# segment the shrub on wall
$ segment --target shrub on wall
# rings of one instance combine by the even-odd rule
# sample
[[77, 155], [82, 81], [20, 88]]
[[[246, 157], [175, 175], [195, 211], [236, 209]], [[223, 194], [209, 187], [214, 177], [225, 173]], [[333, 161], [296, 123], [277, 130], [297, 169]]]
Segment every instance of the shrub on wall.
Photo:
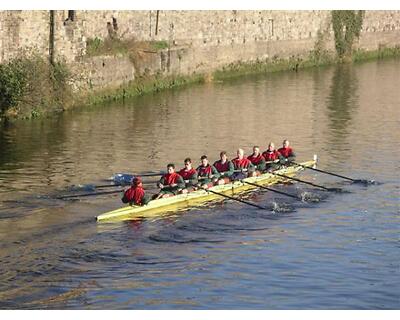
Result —
[[68, 100], [71, 95], [71, 90], [69, 85], [70, 75], [65, 63], [61, 62], [56, 62], [52, 65], [45, 59], [38, 55], [30, 54], [32, 55], [24, 55], [14, 59], [6, 64], [0, 65], [0, 114], [9, 117], [13, 116], [34, 117], [44, 112], [63, 110], [68, 103]]
[[335, 40], [335, 47], [339, 58], [350, 57], [352, 53], [352, 48], [355, 38], [359, 38], [362, 26], [364, 15], [365, 12], [361, 10], [357, 11], [345, 10], [332, 10], [332, 22]]

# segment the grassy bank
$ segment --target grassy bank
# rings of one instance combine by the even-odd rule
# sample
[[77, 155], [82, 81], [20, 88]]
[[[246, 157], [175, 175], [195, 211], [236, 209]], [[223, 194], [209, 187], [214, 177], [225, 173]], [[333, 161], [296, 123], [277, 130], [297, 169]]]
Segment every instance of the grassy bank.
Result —
[[[173, 89], [214, 80], [218, 81], [234, 77], [239, 77], [254, 74], [259, 74], [284, 71], [296, 71], [307, 68], [326, 66], [341, 63], [346, 63], [350, 61], [342, 59], [329, 52], [312, 51], [307, 58], [295, 57], [287, 59], [268, 59], [264, 61], [259, 60], [254, 62], [243, 62], [233, 63], [226, 66], [219, 70], [214, 71], [211, 75], [207, 74], [199, 74], [187, 76], [172, 76], [164, 77], [160, 76], [142, 77], [123, 86], [117, 89], [106, 89], [83, 95], [75, 100], [74, 105], [78, 106], [87, 105], [94, 105], [114, 101], [122, 100], [140, 96], [146, 94], [158, 92], [165, 90]], [[356, 50], [353, 54], [352, 61], [357, 62], [375, 59], [381, 59], [400, 56], [400, 47], [394, 48], [384, 48], [374, 51]]]
[[159, 92], [165, 90], [177, 88], [183, 88], [183, 87], [191, 84], [202, 83], [204, 82], [204, 75], [193, 75], [191, 76], [167, 76], [169, 77], [154, 76], [145, 78], [141, 78], [124, 85], [117, 89], [105, 89], [94, 92], [93, 93], [85, 94], [76, 99], [74, 105], [78, 106], [85, 105], [94, 105], [114, 101], [122, 100], [137, 97], [146, 94]]
[[79, 95], [73, 95], [69, 84], [71, 79], [66, 64], [60, 63], [50, 64], [42, 58], [36, 56], [27, 58], [18, 58], [5, 65], [0, 65], [0, 118], [34, 118], [45, 114], [62, 111], [70, 107], [81, 107], [87, 105], [94, 105], [136, 97], [146, 94], [172, 89], [179, 88], [212, 80], [221, 80], [249, 75], [285, 71], [292, 71], [296, 72], [301, 69], [331, 65], [341, 63], [347, 63], [381, 59], [393, 57], [400, 57], [400, 47], [394, 48], [382, 48], [374, 51], [356, 50], [349, 56], [342, 57], [326, 51], [314, 50], [306, 57], [292, 57], [288, 59], [276, 59], [258, 60], [254, 62], [241, 62], [233, 63], [215, 71], [211, 74], [199, 74], [187, 76], [142, 76], [131, 82], [116, 89], [105, 89], [93, 92], [83, 92]]
[[371, 60], [378, 60], [388, 58], [396, 57], [400, 57], [400, 46], [397, 46], [393, 48], [381, 48], [378, 50], [372, 51], [368, 51], [360, 49], [353, 52], [352, 59], [353, 62], [359, 62]]
[[292, 57], [288, 59], [275, 59], [257, 60], [253, 62], [241, 62], [229, 64], [221, 69], [217, 70], [213, 73], [213, 78], [216, 80], [221, 80], [233, 77], [237, 77], [255, 74], [268, 73], [284, 71], [297, 71], [301, 69], [313, 67], [318, 67], [335, 63], [336, 58], [326, 53], [322, 55], [316, 55], [315, 53], [311, 53], [307, 58], [297, 57]]
[[393, 57], [400, 57], [400, 47], [395, 48], [384, 48], [374, 51], [357, 50], [353, 52], [352, 58], [350, 61], [346, 58], [339, 58], [332, 53], [312, 51], [306, 59], [301, 57], [286, 59], [259, 60], [254, 62], [240, 62], [230, 64], [212, 73], [212, 75], [199, 74], [187, 76], [169, 76], [165, 77], [159, 76], [147, 77], [143, 77], [117, 89], [106, 89], [83, 95], [75, 101], [74, 105], [93, 105], [105, 103], [111, 101], [115, 101], [127, 99], [140, 96], [146, 94], [158, 92], [165, 90], [179, 88], [194, 84], [203, 83], [212, 80], [218, 81], [230, 78], [255, 74], [259, 74], [284, 71], [296, 71], [307, 68], [327, 66], [341, 63], [358, 62], [376, 59], [383, 59]]
[[357, 50], [353, 51], [352, 57], [338, 57], [329, 52], [317, 53], [313, 51], [307, 58], [299, 57], [294, 57], [287, 59], [267, 59], [263, 61], [258, 60], [254, 62], [243, 62], [233, 63], [224, 67], [221, 69], [214, 72], [213, 77], [216, 80], [221, 80], [234, 77], [239, 77], [254, 74], [268, 73], [284, 71], [296, 71], [307, 68], [327, 66], [337, 64], [344, 63], [359, 62], [371, 60], [376, 60], [395, 57], [400, 57], [400, 47], [394, 48], [383, 48], [373, 51]]

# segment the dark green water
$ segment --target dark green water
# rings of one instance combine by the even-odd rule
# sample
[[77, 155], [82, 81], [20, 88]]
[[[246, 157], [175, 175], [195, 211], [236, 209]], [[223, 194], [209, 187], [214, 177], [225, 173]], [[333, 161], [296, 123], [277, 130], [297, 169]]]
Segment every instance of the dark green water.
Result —
[[[133, 309], [399, 309], [400, 275], [400, 174], [400, 60], [387, 60], [360, 64], [258, 76], [198, 86], [148, 96], [129, 102], [71, 112], [54, 118], [20, 122], [0, 128], [0, 308]], [[187, 155], [197, 162], [201, 154], [208, 154], [213, 161], [224, 148], [232, 157], [239, 146], [249, 152], [254, 143], [265, 149], [270, 140], [279, 145], [284, 137], [290, 140], [300, 160], [310, 159], [315, 152], [319, 157], [319, 168], [358, 178], [376, 179], [381, 185], [352, 185], [340, 179], [308, 171], [303, 172], [300, 177], [320, 184], [344, 188], [352, 192], [344, 194], [326, 193], [298, 184], [281, 187], [283, 191], [295, 193], [309, 192], [322, 198], [320, 203], [300, 203], [266, 192], [254, 192], [248, 200], [261, 205], [277, 204], [294, 210], [262, 211], [239, 203], [221, 202], [209, 207], [193, 209], [159, 220], [98, 225], [92, 217], [121, 205], [118, 195], [82, 198], [78, 201], [56, 200], [54, 196], [67, 193], [67, 186], [89, 183], [102, 183], [115, 172], [138, 172], [163, 169], [166, 163], [175, 162], [179, 168]]]

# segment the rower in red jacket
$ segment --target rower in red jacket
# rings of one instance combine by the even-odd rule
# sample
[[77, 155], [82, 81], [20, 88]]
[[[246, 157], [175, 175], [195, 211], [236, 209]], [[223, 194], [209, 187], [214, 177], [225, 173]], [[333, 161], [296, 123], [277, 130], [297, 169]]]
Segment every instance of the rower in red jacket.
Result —
[[278, 150], [278, 151], [282, 157], [281, 158], [281, 164], [285, 164], [291, 161], [294, 161], [296, 156], [295, 155], [293, 150], [290, 146], [289, 148], [289, 141], [285, 139], [283, 142], [283, 147], [279, 149]]
[[155, 199], [164, 198], [176, 195], [177, 194], [185, 187], [185, 184], [183, 179], [179, 174], [175, 172], [175, 165], [171, 163], [167, 165], [167, 169], [168, 173], [163, 175], [158, 183], [158, 187], [162, 189], [160, 190], [159, 194], [155, 197]]
[[150, 200], [150, 198], [146, 195], [144, 190], [143, 187], [142, 181], [140, 177], [134, 177], [131, 182], [131, 187], [125, 191], [122, 199], [121, 199], [123, 203], [128, 203], [131, 205], [139, 205], [139, 206], [147, 204]]
[[198, 176], [197, 172], [192, 166], [192, 162], [190, 158], [185, 158], [184, 163], [185, 167], [183, 168], [179, 171], [179, 175], [183, 177], [185, 184], [185, 188], [180, 192], [185, 193], [190, 192], [194, 190], [198, 182]]
[[201, 156], [201, 165], [196, 169], [198, 174], [199, 183], [201, 184], [202, 188], [208, 188], [213, 186], [215, 182], [219, 179], [220, 175], [218, 171], [214, 166], [209, 164], [208, 159], [206, 155]]
[[274, 170], [279, 168], [279, 163], [278, 165], [281, 156], [279, 152], [276, 150], [273, 142], [270, 142], [268, 146], [268, 149], [262, 153], [266, 161], [266, 170]]
[[217, 182], [218, 185], [229, 183], [234, 172], [234, 167], [232, 161], [227, 160], [227, 155], [226, 151], [221, 151], [220, 154], [220, 160], [218, 160], [214, 162], [214, 166], [218, 171], [220, 174], [220, 176]]
[[266, 166], [265, 158], [263, 156], [260, 152], [260, 150], [259, 146], [254, 146], [253, 149], [253, 154], [247, 157], [255, 167], [257, 171], [256, 172], [257, 176], [258, 175], [265, 170]]
[[244, 157], [244, 153], [243, 149], [239, 148], [237, 151], [237, 158], [233, 159], [232, 162], [234, 166], [235, 171], [236, 171], [232, 177], [232, 180], [238, 180], [246, 178], [248, 176], [254, 176], [255, 174], [255, 168], [251, 161]]

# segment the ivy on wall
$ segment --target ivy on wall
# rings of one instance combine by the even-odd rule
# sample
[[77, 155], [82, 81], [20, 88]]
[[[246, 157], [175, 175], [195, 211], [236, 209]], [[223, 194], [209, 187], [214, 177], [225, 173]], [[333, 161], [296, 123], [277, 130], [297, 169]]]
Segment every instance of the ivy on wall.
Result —
[[363, 20], [365, 11], [361, 10], [356, 11], [348, 10], [332, 10], [332, 22], [335, 40], [335, 47], [339, 58], [347, 57], [351, 56], [352, 48], [355, 38], [359, 38], [362, 27]]

